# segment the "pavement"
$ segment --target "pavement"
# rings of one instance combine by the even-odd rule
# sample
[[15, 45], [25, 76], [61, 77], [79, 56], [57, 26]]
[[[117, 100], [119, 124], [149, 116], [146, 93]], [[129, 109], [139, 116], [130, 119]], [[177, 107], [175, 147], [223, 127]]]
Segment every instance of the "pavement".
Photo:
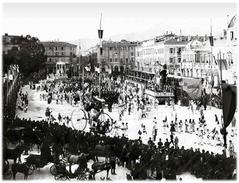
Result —
[[[130, 115], [126, 114], [129, 113], [126, 111], [120, 122], [119, 119], [119, 108], [114, 104], [112, 112], [109, 112], [107, 108], [103, 111], [110, 115], [110, 117], [117, 121], [117, 125], [123, 127], [121, 122], [128, 123], [128, 130], [114, 130], [107, 135], [112, 136], [117, 134], [121, 136], [123, 134], [130, 139], [138, 139], [139, 137], [138, 131], [142, 129], [141, 125], [144, 124], [146, 128], [147, 134], [143, 133], [141, 136], [143, 143], [147, 143], [149, 137], [152, 137], [153, 121], [154, 117], [156, 117], [158, 132], [156, 143], [157, 143], [159, 138], [161, 138], [163, 143], [166, 138], [170, 139], [170, 134], [169, 129], [163, 128], [163, 121], [167, 116], [168, 122], [174, 119], [176, 114], [178, 120], [195, 119], [196, 125], [200, 116], [199, 110], [192, 112], [188, 107], [184, 107], [176, 105], [174, 111], [172, 107], [164, 105], [159, 105], [150, 109], [147, 113], [147, 117], [142, 119], [140, 116], [141, 114], [135, 107]], [[46, 119], [45, 115], [45, 111], [48, 106], [52, 111], [53, 116], [57, 119], [59, 113], [63, 116], [71, 116], [73, 110], [78, 109], [83, 107], [79, 106], [73, 106], [68, 103], [64, 100], [63, 104], [58, 104], [53, 100], [51, 104], [47, 104], [47, 101], [40, 101], [40, 95], [41, 91], [31, 90], [28, 85], [27, 85], [22, 88], [23, 93], [28, 92], [29, 104], [28, 110], [26, 113], [19, 109], [16, 109], [16, 114], [19, 118], [23, 118], [35, 120], [39, 120]], [[174, 136], [177, 136], [179, 140], [179, 147], [183, 146], [187, 149], [188, 148], [198, 148], [207, 150], [210, 152], [222, 154], [223, 147], [214, 145], [216, 143], [209, 143], [207, 139], [200, 139], [197, 135], [189, 133], [180, 133], [176, 132]], [[204, 115], [207, 123], [207, 127], [211, 130], [216, 126], [215, 119], [215, 114], [217, 114], [219, 121], [223, 110], [208, 106], [207, 110], [204, 110]], [[31, 177], [30, 175], [29, 180], [43, 179], [47, 179], [51, 180], [55, 178], [51, 175], [49, 175], [49, 169], [51, 165], [46, 166], [38, 172], [37, 170]], [[109, 177], [113, 180], [126, 180], [126, 173], [130, 173], [128, 169], [121, 167], [117, 167], [116, 171], [117, 175], [112, 175]], [[185, 175], [181, 175], [182, 179], [194, 179], [195, 177], [186, 173]], [[102, 180], [99, 178], [105, 176], [106, 172], [103, 172], [96, 175], [96, 180]], [[84, 131], [89, 131], [89, 125], [88, 123]], [[68, 127], [72, 127], [72, 123], [70, 122]], [[232, 126], [227, 129], [231, 130]], [[20, 176], [19, 179], [23, 179]]]

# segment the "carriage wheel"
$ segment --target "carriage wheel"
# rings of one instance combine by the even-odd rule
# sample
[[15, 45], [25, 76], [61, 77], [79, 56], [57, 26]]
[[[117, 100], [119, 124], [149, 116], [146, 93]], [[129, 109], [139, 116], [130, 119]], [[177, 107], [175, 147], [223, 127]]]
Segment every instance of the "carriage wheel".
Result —
[[57, 171], [55, 164], [54, 166], [53, 164], [50, 168], [50, 172], [52, 175], [56, 175]]
[[34, 171], [35, 169], [36, 171], [36, 166], [34, 165], [30, 165], [28, 172], [28, 175], [32, 175]]
[[89, 122], [89, 116], [88, 118], [87, 112], [82, 109], [78, 108], [76, 108], [76, 110], [75, 108], [71, 114], [71, 123], [73, 128], [77, 130], [83, 131], [86, 127], [88, 120]]
[[113, 119], [106, 113], [102, 112], [99, 116], [98, 118], [101, 123], [105, 123], [108, 119], [109, 121], [109, 126], [106, 132], [106, 133], [110, 133], [112, 131], [113, 127]]
[[63, 181], [68, 180], [68, 177], [62, 174], [57, 174], [59, 175], [55, 175], [55, 180], [59, 180]]

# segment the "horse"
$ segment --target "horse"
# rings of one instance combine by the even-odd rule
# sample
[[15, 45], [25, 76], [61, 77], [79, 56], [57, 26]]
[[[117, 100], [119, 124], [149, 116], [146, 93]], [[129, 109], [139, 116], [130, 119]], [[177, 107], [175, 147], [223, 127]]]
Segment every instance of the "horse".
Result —
[[11, 130], [7, 130], [5, 137], [11, 142], [15, 143], [19, 143], [22, 138], [23, 130], [25, 129], [18, 129], [20, 130], [16, 129], [9, 129]]
[[30, 167], [25, 163], [21, 164], [17, 163], [14, 163], [12, 166], [13, 180], [15, 180], [16, 176], [17, 173], [20, 172], [18, 173], [23, 173], [24, 175], [24, 180], [27, 180], [29, 173], [29, 171]]
[[13, 159], [14, 161], [15, 164], [17, 160], [17, 158], [20, 163], [21, 161], [21, 154], [23, 153], [24, 149], [24, 145], [19, 145], [14, 149], [7, 149], [5, 150], [4, 159], [8, 160], [9, 159]]
[[110, 162], [104, 161], [106, 162], [96, 162], [92, 164], [92, 173], [94, 181], [95, 179], [95, 174], [105, 170], [107, 171], [107, 177], [106, 175], [107, 180], [109, 180], [108, 173], [109, 175], [109, 171], [112, 167], [112, 164]]
[[78, 154], [80, 155], [68, 155], [67, 160], [69, 164], [69, 169], [71, 173], [71, 165], [74, 164], [80, 164], [82, 168], [87, 168], [87, 165], [89, 154], [83, 153]]
[[94, 151], [95, 155], [95, 159], [98, 160], [98, 156], [102, 156], [108, 158], [114, 155], [115, 154], [114, 151], [114, 146], [112, 145], [104, 145], [98, 144], [97, 146], [96, 144]]

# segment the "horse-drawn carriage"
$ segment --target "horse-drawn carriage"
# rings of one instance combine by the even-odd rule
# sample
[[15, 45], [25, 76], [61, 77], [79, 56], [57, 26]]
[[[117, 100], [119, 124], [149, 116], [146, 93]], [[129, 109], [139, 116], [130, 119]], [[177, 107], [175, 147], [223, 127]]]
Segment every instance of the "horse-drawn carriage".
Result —
[[43, 168], [44, 167], [53, 161], [49, 160], [47, 160], [43, 159], [41, 155], [31, 154], [26, 158], [26, 165], [29, 166], [29, 175], [30, 175], [37, 169]]
[[[67, 180], [74, 179], [76, 178], [78, 180], [86, 180], [88, 176], [89, 170], [88, 172], [87, 166], [88, 158], [90, 157], [89, 154], [81, 153], [78, 155], [68, 155], [60, 160], [60, 161], [56, 163], [50, 167], [50, 173], [54, 176], [56, 180]], [[73, 173], [72, 174], [71, 167], [72, 165], [76, 165], [74, 164], [78, 164], [78, 166], [77, 170]], [[68, 166], [69, 166], [69, 171], [65, 168]]]
[[51, 172], [54, 176], [55, 180], [68, 180], [72, 179], [83, 180], [87, 180], [89, 175], [88, 176], [89, 172], [88, 169], [77, 168], [75, 172], [73, 173], [72, 173], [66, 169], [66, 165], [64, 164], [59, 164], [54, 166], [55, 168], [54, 172], [55, 173]]

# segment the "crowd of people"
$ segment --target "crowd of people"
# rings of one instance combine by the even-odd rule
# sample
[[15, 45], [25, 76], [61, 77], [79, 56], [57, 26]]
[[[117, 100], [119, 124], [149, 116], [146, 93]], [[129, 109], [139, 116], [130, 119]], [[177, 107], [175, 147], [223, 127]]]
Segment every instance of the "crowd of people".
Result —
[[[234, 147], [236, 132], [232, 131], [229, 147], [230, 153], [228, 158], [225, 151], [221, 154], [217, 154], [196, 148], [186, 149], [183, 146], [179, 147], [179, 143], [178, 134], [187, 133], [196, 134], [199, 145], [208, 143], [214, 146], [223, 146], [220, 131], [220, 123], [217, 115], [215, 115], [215, 123], [218, 125], [212, 129], [208, 128], [206, 120], [203, 113], [207, 106], [207, 101], [190, 101], [187, 95], [182, 95], [181, 98], [177, 98], [177, 103], [188, 106], [192, 113], [199, 112], [201, 117], [197, 120], [192, 118], [186, 119], [178, 119], [174, 107], [175, 104], [172, 98], [165, 102], [165, 107], [171, 106], [173, 114], [170, 121], [167, 117], [162, 121], [164, 134], [169, 135], [166, 139], [164, 143], [159, 136], [158, 127], [159, 121], [154, 117], [151, 136], [146, 144], [142, 142], [143, 133], [147, 134], [146, 126], [145, 122], [141, 124], [142, 130], [138, 131], [139, 138], [134, 140], [128, 138], [124, 133], [120, 136], [117, 132], [112, 136], [106, 136], [106, 133], [97, 133], [93, 129], [89, 132], [79, 131], [69, 127], [70, 118], [68, 116], [64, 117], [59, 112], [57, 117], [53, 117], [49, 108], [46, 109], [47, 120], [36, 121], [29, 119], [11, 118], [12, 122], [8, 128], [22, 127], [25, 129], [16, 137], [16, 141], [23, 141], [26, 147], [25, 153], [28, 153], [32, 144], [36, 144], [41, 147], [42, 160], [59, 162], [59, 156], [65, 152], [72, 154], [78, 154], [82, 152], [88, 153], [93, 152], [96, 144], [106, 145], [110, 145], [112, 149], [111, 155], [118, 160], [118, 166], [127, 167], [131, 172], [128, 178], [136, 180], [155, 179], [159, 180], [163, 178], [170, 179], [176, 179], [176, 175], [179, 175], [184, 172], [189, 172], [197, 177], [205, 179], [235, 179], [236, 158]], [[146, 118], [148, 112], [159, 104], [159, 101], [154, 100], [143, 94], [141, 85], [133, 85], [110, 77], [106, 75], [102, 75], [101, 81], [101, 95], [108, 107], [110, 113], [114, 104], [118, 105], [119, 113], [119, 121], [122, 122], [122, 130], [128, 130], [128, 123], [123, 121], [129, 116], [133, 113], [139, 113], [139, 119]], [[92, 99], [99, 94], [99, 87], [93, 75], [88, 75], [85, 79], [83, 86], [81, 79], [71, 79], [43, 80], [37, 85], [30, 83], [30, 89], [36, 90], [40, 92], [40, 100], [45, 101], [49, 104], [55, 101], [57, 104], [62, 105], [66, 102], [74, 106], [79, 104], [83, 104], [85, 110], [91, 109]], [[18, 99], [18, 107], [26, 112], [28, 104], [28, 93], [23, 93], [20, 89]], [[7, 132], [3, 134], [6, 139], [13, 139]], [[92, 106], [100, 111], [102, 106]], [[3, 120], [10, 120], [8, 118]]]
[[18, 95], [17, 102], [17, 107], [21, 110], [25, 112], [27, 112], [28, 108], [28, 94], [26, 91], [24, 94], [20, 88]]
[[[181, 149], [173, 142], [166, 140], [165, 142], [159, 141], [157, 145], [150, 138], [147, 144], [143, 144], [140, 138], [135, 140], [131, 140], [124, 136], [118, 137], [111, 137], [103, 135], [93, 134], [89, 132], [78, 131], [56, 123], [49, 123], [46, 121], [34, 121], [30, 119], [22, 119], [16, 118], [10, 128], [24, 127], [24, 131], [21, 132], [20, 139], [15, 139], [19, 141], [21, 139], [27, 145], [37, 143], [42, 146], [41, 153], [42, 157], [46, 162], [54, 160], [54, 162], [59, 161], [59, 156], [66, 151], [71, 154], [78, 154], [82, 152], [88, 153], [93, 152], [96, 145], [99, 144], [112, 146], [111, 156], [115, 156], [119, 166], [127, 167], [131, 173], [127, 177], [136, 180], [154, 179], [159, 180], [163, 178], [175, 180], [177, 175], [179, 175], [184, 172], [189, 172], [199, 178], [207, 180], [212, 179], [234, 179], [235, 177], [236, 160], [233, 156], [227, 157], [224, 150], [223, 154], [218, 154], [210, 153], [207, 151], [196, 149], [185, 149], [182, 145]], [[6, 132], [3, 137], [8, 138], [8, 134]], [[34, 139], [40, 139], [38, 142]], [[27, 152], [30, 148], [26, 148]], [[39, 138], [35, 138], [36, 135]]]

